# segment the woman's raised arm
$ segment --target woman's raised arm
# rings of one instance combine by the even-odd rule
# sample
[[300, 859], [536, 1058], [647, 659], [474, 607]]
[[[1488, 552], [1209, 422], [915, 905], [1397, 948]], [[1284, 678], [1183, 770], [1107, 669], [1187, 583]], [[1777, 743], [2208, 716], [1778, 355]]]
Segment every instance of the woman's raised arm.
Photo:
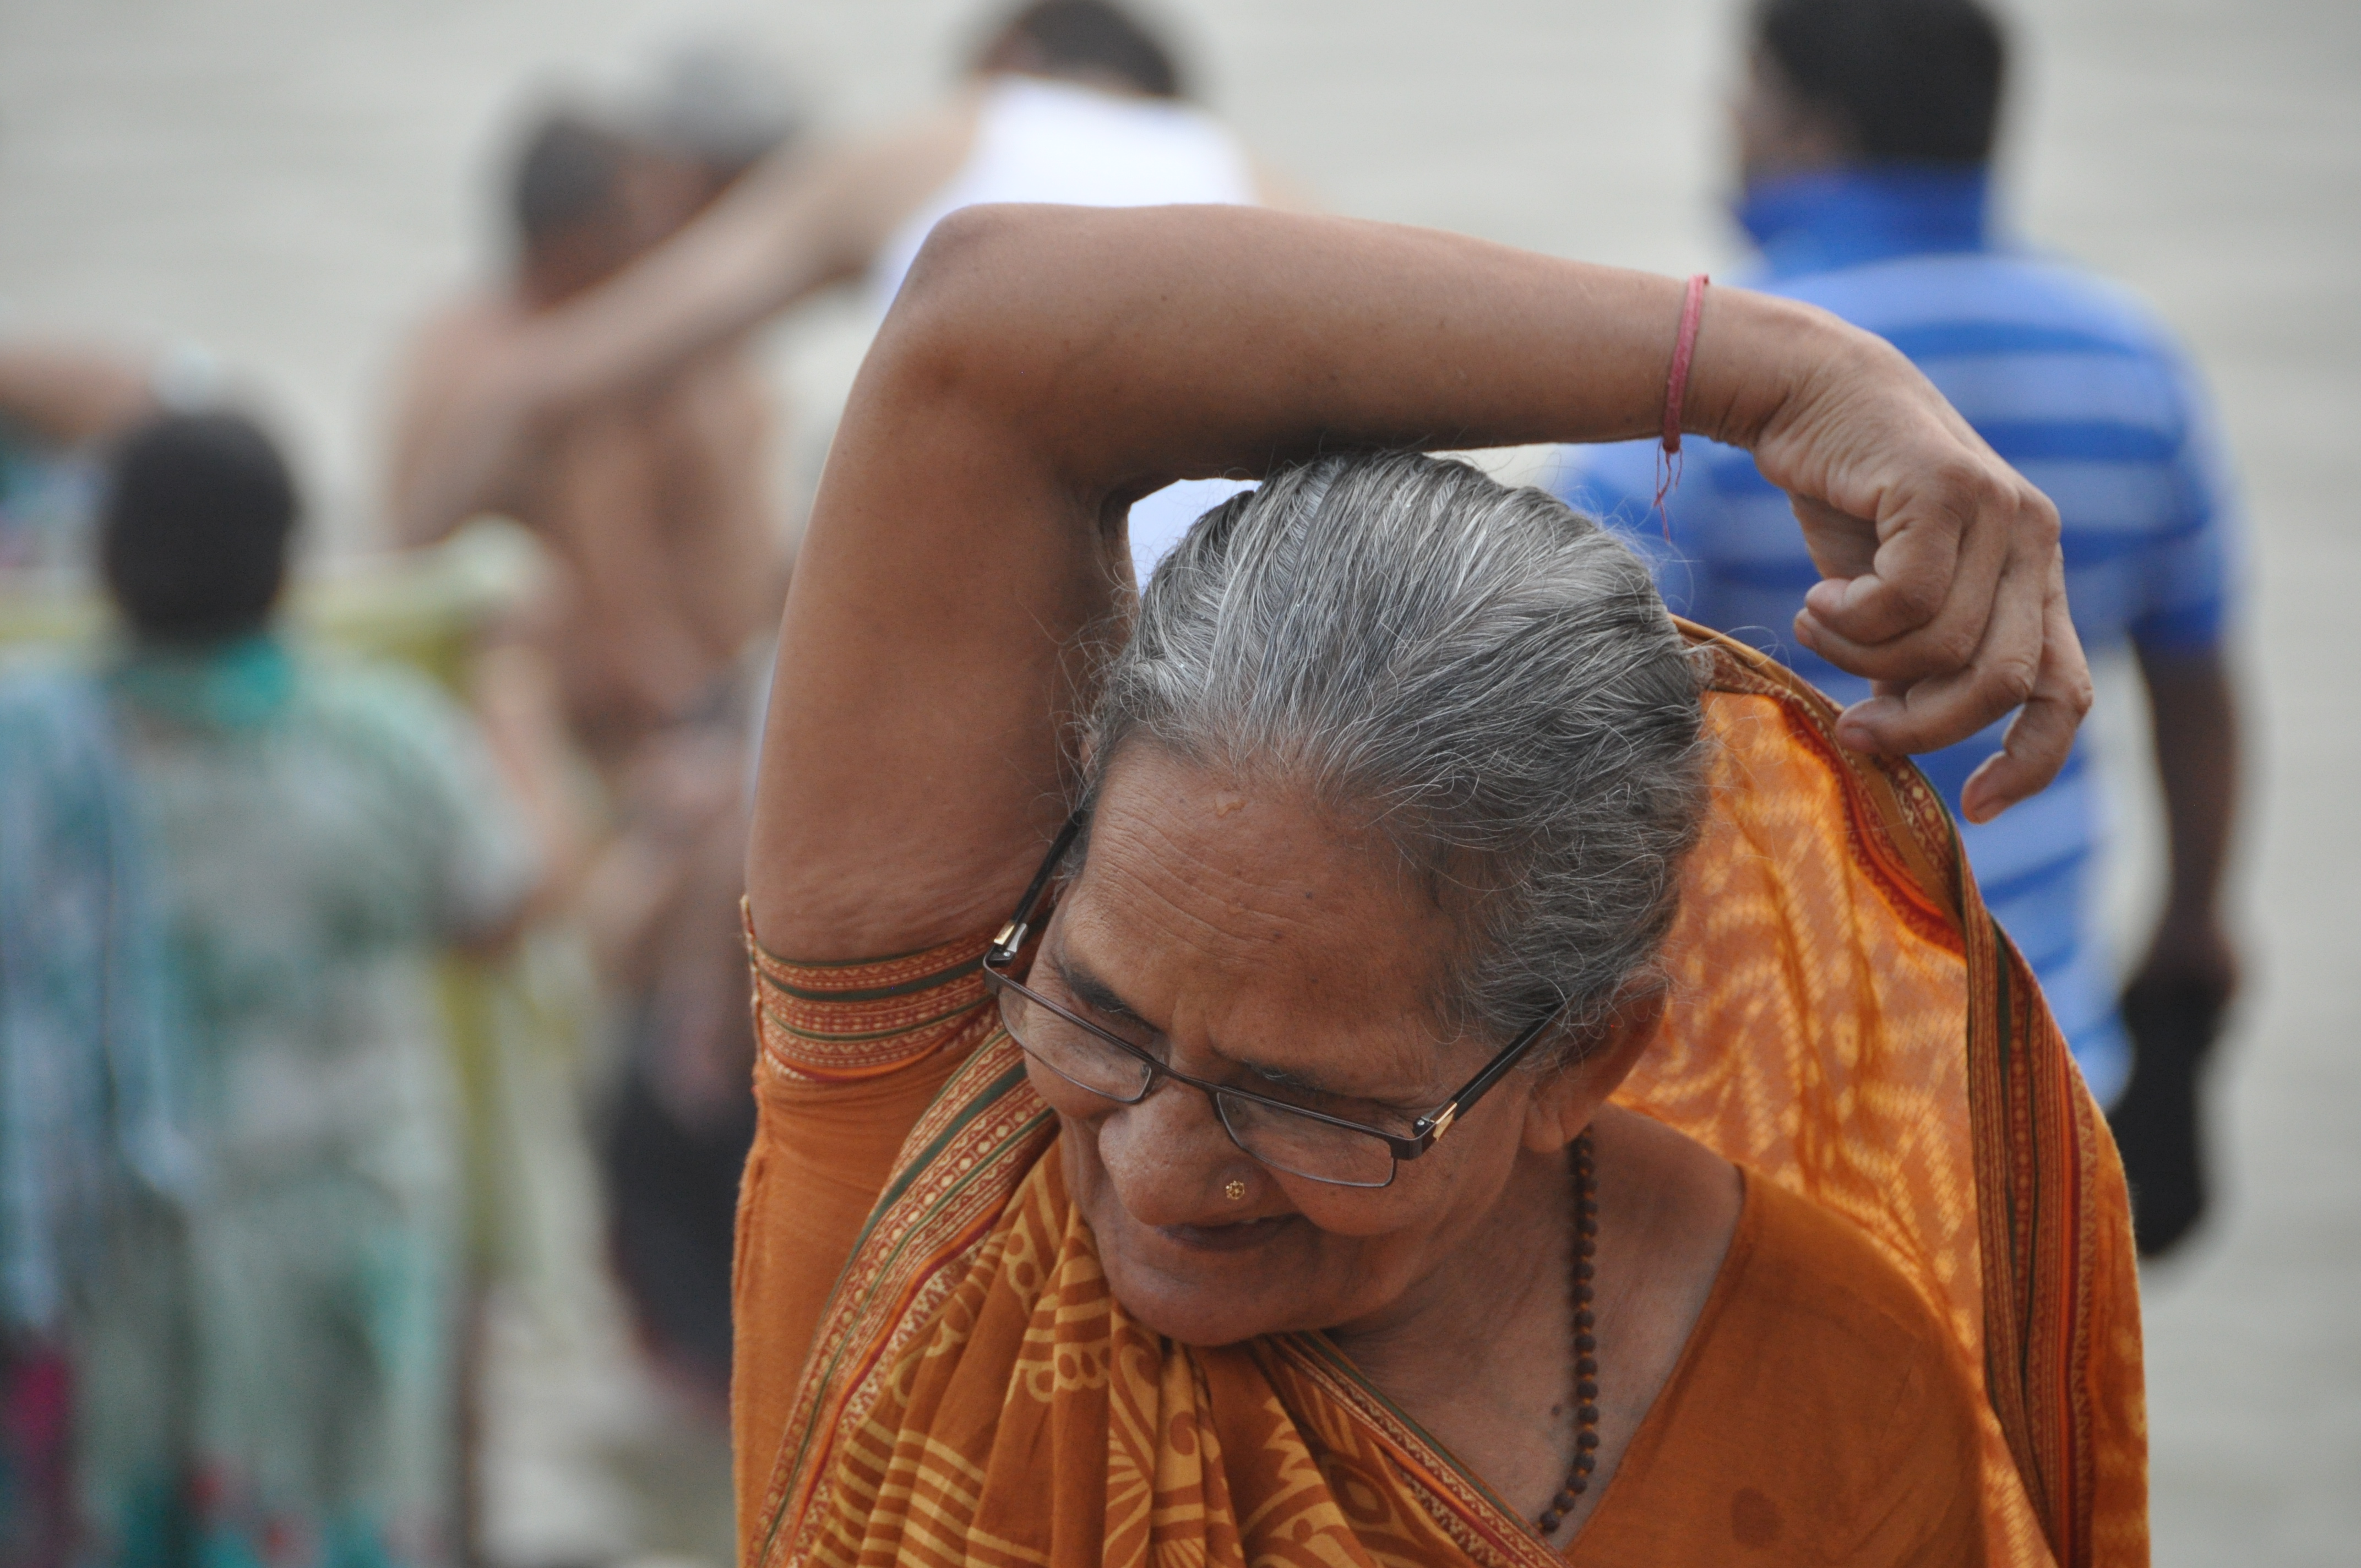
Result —
[[[984, 928], [1005, 913], [1061, 815], [1060, 745], [1093, 678], [1093, 634], [1117, 635], [1130, 576], [1120, 520], [1129, 501], [1173, 478], [1245, 473], [1336, 445], [1438, 448], [1634, 437], [1657, 429], [1682, 297], [1676, 280], [1550, 258], [1443, 233], [1234, 207], [1101, 209], [971, 208], [939, 226], [866, 361], [835, 441], [789, 597], [758, 795], [749, 883], [757, 933], [772, 950], [814, 960], [901, 952]], [[2054, 774], [2089, 696], [2065, 615], [2053, 509], [1985, 447], [1915, 369], [1887, 345], [1806, 306], [1719, 289], [1708, 293], [1685, 408], [1686, 429], [1753, 448], [1770, 478], [1794, 492], [1828, 584], [1817, 590], [1799, 630], [1833, 660], [1889, 683], [1857, 710], [1847, 739], [1889, 751], [1945, 745], [2025, 702], [2008, 755], [1986, 771], [1985, 795], [2005, 805]]]

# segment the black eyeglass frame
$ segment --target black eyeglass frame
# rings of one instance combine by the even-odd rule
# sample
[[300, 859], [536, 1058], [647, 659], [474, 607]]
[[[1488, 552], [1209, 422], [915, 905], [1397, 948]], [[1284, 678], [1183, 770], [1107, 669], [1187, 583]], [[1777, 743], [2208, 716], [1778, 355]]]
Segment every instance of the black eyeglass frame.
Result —
[[[1085, 812], [1077, 812], [1068, 819], [1011, 917], [983, 954], [980, 966], [988, 986], [1011, 990], [1147, 1066], [1150, 1073], [1137, 1095], [1127, 1099], [1077, 1083], [1087, 1091], [1126, 1104], [1139, 1104], [1155, 1092], [1161, 1079], [1169, 1078], [1205, 1092], [1220, 1114], [1221, 1096], [1229, 1095], [1277, 1111], [1378, 1139], [1389, 1147], [1397, 1165], [1428, 1153], [1457, 1120], [1517, 1064], [1565, 1010], [1563, 1000], [1525, 1028], [1433, 1113], [1416, 1119], [1407, 1135], [1322, 1113], [1231, 1085], [1214, 1084], [1180, 1072], [1139, 1047], [1030, 989], [1005, 971], [1027, 940], [1041, 898], [1087, 819]], [[1355, 1183], [1306, 1175], [1305, 1179], [1348, 1186], [1389, 1185]]]

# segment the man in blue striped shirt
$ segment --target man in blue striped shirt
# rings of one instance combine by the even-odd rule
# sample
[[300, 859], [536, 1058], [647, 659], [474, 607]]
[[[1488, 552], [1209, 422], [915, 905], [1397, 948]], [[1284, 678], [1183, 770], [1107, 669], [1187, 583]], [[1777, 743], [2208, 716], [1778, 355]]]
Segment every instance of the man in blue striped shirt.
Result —
[[[1887, 338], [1916, 362], [1993, 447], [2055, 501], [2061, 514], [2070, 602], [2083, 645], [2094, 655], [2130, 643], [2147, 683], [2172, 847], [2170, 899], [2140, 980], [2217, 1010], [2235, 981], [2235, 961], [2218, 915], [2220, 871], [2235, 784], [2235, 713], [2222, 659], [2234, 521], [2229, 479], [2202, 387], [2170, 334], [2129, 294], [2074, 268], [1993, 237], [1989, 169], [2004, 49], [1997, 25], [1971, 0], [1764, 0], [1754, 13], [1751, 75], [1736, 114], [1744, 188], [1737, 214], [1762, 251], [1752, 286], [1812, 302]], [[1806, 589], [1819, 578], [1779, 493], [1741, 450], [1692, 443], [1679, 485], [1656, 514], [1656, 447], [1648, 443], [1576, 452], [1566, 497], [1616, 524], [1652, 561], [1673, 608], [1766, 649], [1847, 704], [1868, 689], [1797, 644], [1792, 628]], [[1963, 829], [1988, 904], [2034, 966], [2099, 1100], [2116, 1101], [2131, 1069], [2113, 974], [2090, 927], [2103, 811], [2087, 756], [2079, 752], [2051, 788], [1990, 824]], [[1919, 760], [1956, 811], [1969, 773], [1998, 746], [1997, 729]]]

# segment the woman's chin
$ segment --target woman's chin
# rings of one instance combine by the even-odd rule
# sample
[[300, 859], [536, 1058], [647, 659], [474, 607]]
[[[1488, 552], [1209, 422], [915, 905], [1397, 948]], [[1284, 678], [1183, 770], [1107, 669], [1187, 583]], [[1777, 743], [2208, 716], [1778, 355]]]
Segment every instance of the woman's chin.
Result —
[[[1104, 1248], [1102, 1259], [1111, 1292], [1132, 1318], [1148, 1329], [1186, 1345], [1216, 1346], [1309, 1326], [1301, 1321], [1307, 1293], [1289, 1287], [1296, 1273], [1275, 1234], [1263, 1245], [1251, 1245], [1245, 1237], [1219, 1236], [1207, 1245], [1204, 1238], [1152, 1232], [1140, 1238], [1149, 1256], [1134, 1255], [1130, 1247]], [[1280, 1227], [1287, 1221], [1267, 1221], [1259, 1223]]]

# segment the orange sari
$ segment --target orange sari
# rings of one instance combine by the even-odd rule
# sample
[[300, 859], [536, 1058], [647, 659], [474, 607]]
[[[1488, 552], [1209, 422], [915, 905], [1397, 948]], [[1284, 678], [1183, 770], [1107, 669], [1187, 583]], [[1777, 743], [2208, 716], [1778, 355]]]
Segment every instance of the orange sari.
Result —
[[[798, 966], [756, 952], [765, 1123], [782, 1092], [880, 1105], [914, 1089], [932, 1094], [877, 1184], [781, 1181], [785, 1168], [826, 1168], [824, 1153], [756, 1146], [741, 1212], [737, 1432], [743, 1568], [809, 1563], [1561, 1563], [1565, 1561], [1315, 1335], [1286, 1335], [1216, 1350], [1175, 1346], [1133, 1324], [1106, 1291], [1088, 1234], [1065, 1204], [1052, 1118], [1027, 1083], [1021, 1057], [983, 1003], [977, 941], [870, 965]], [[1974, 1389], [1975, 1494], [1989, 1561], [2059, 1566], [2146, 1563], [2145, 1436], [2136, 1280], [2120, 1166], [2026, 967], [1985, 914], [1945, 808], [1914, 767], [1845, 752], [1832, 741], [1834, 707], [1784, 669], [1694, 627], [1715, 662], [1705, 709], [1720, 751], [1713, 810], [1668, 955], [1675, 987], [1664, 1034], [1618, 1097], [1741, 1165], [1755, 1211], [1842, 1218], [1841, 1245], [1882, 1257]], [[859, 1201], [868, 1217], [824, 1300], [803, 1252]], [[1571, 1554], [1574, 1561], [1669, 1439], [1645, 1427]], [[1720, 1541], [1759, 1545], [1736, 1514]]]

